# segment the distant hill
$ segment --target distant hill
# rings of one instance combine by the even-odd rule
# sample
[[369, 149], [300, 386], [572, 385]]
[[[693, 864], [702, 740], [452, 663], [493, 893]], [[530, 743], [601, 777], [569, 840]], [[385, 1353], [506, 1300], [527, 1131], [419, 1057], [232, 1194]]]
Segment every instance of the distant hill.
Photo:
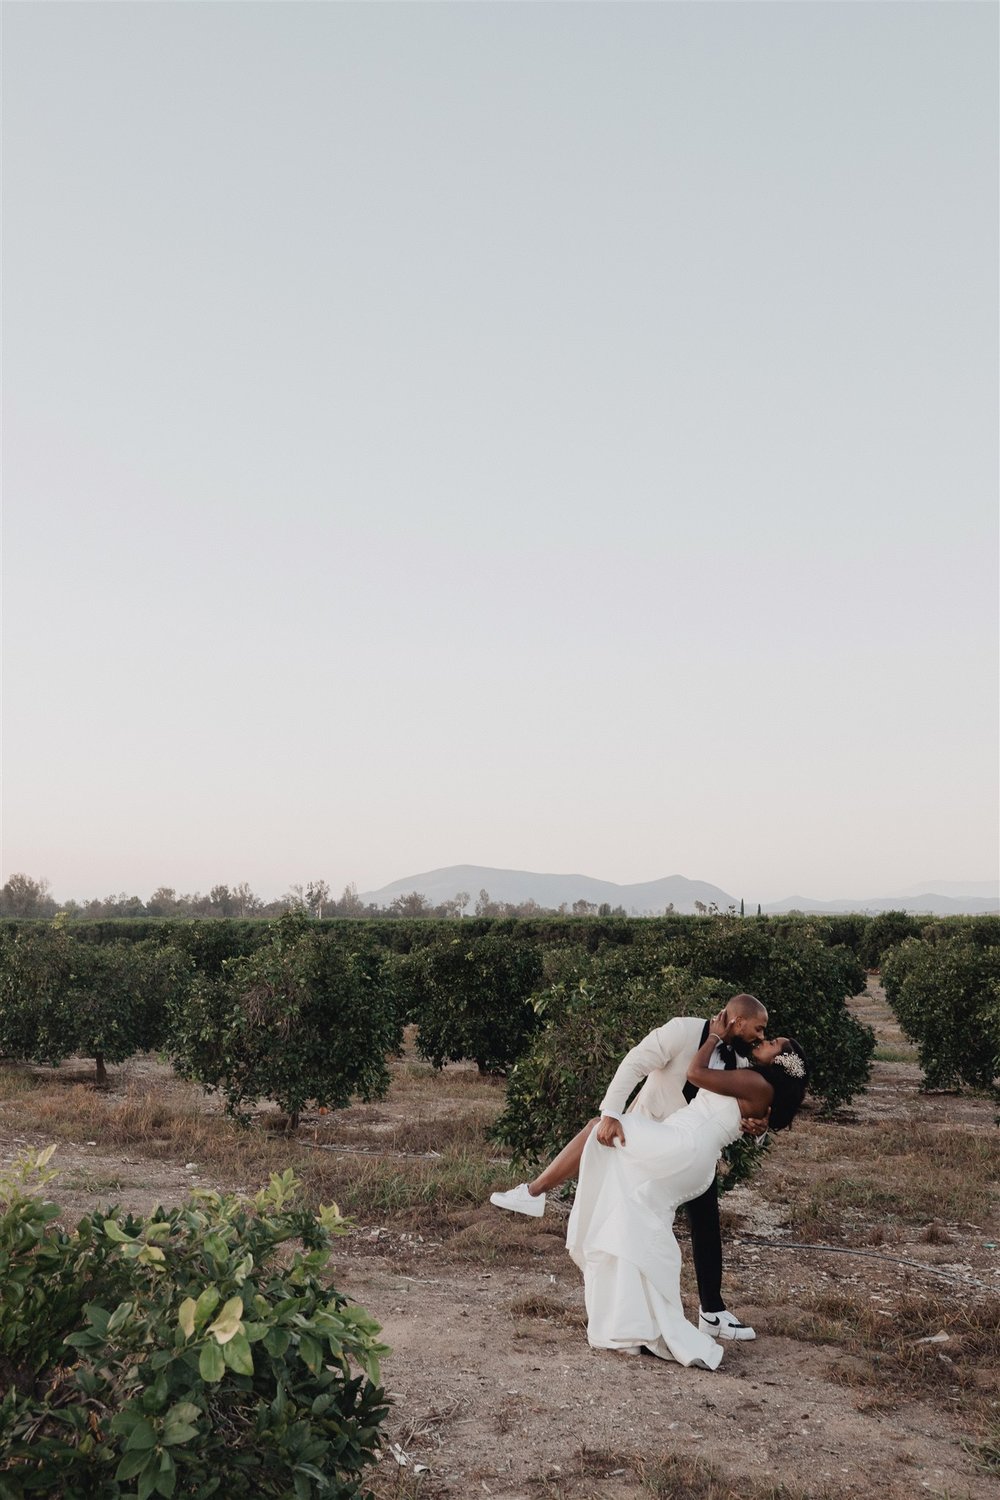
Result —
[[950, 897], [932, 892], [924, 892], [916, 895], [885, 896], [824, 901], [818, 901], [803, 897], [793, 896], [779, 902], [765, 905], [762, 909], [765, 914], [783, 914], [793, 911], [815, 914], [865, 913], [874, 914], [890, 910], [903, 911], [917, 915], [949, 916], [958, 915], [984, 915], [1000, 913], [1000, 900], [995, 898], [961, 897]]
[[969, 881], [957, 882], [932, 879], [907, 888], [901, 894], [905, 896], [919, 897], [928, 892], [951, 899], [960, 898], [990, 899], [1000, 902], [1000, 879], [995, 878], [987, 881]]
[[651, 882], [622, 885], [581, 875], [550, 874], [465, 865], [458, 865], [402, 878], [376, 891], [360, 893], [361, 901], [387, 906], [397, 897], [417, 891], [435, 905], [454, 898], [458, 892], [468, 892], [471, 899], [468, 911], [472, 911], [483, 888], [493, 900], [517, 904], [533, 899], [541, 906], [554, 909], [565, 903], [569, 908], [578, 900], [623, 907], [629, 915], [659, 915], [672, 903], [677, 912], [693, 913], [696, 899], [707, 906], [714, 903], [723, 911], [739, 902], [722, 889], [708, 883], [676, 875]]
[[[619, 884], [582, 875], [553, 874], [467, 865], [457, 865], [405, 877], [377, 890], [361, 893], [361, 900], [385, 907], [398, 897], [418, 891], [433, 905], [452, 900], [460, 891], [469, 893], [468, 913], [473, 911], [481, 890], [486, 890], [492, 900], [517, 904], [531, 900], [551, 910], [580, 900], [624, 908], [629, 915], [660, 915], [671, 905], [678, 913], [693, 914], [696, 901], [723, 911], [739, 905], [739, 900], [713, 884], [676, 875], [645, 883]], [[792, 911], [821, 914], [898, 910], [938, 916], [1000, 914], [1000, 901], [987, 882], [941, 882], [947, 893], [925, 888], [891, 896], [824, 900], [795, 896], [763, 906], [765, 914], [782, 914]], [[756, 912], [756, 900], [746, 899], [746, 913]]]

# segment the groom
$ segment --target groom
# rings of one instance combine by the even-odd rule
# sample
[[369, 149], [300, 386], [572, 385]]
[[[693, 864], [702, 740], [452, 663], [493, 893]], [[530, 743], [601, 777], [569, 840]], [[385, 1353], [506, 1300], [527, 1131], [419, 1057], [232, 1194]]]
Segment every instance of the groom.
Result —
[[[584, 1145], [595, 1124], [598, 1143], [610, 1147], [626, 1138], [619, 1116], [639, 1084], [629, 1111], [661, 1121], [690, 1101], [698, 1091], [686, 1078], [688, 1066], [708, 1035], [709, 1022], [698, 1017], [675, 1017], [643, 1038], [623, 1059], [600, 1105], [601, 1118], [581, 1131], [533, 1182], [491, 1195], [491, 1202], [497, 1207], [538, 1217], [544, 1212], [544, 1193], [577, 1175]], [[722, 1254], [717, 1185], [715, 1179], [701, 1196], [686, 1203], [700, 1303], [699, 1330], [716, 1338], [751, 1340], [756, 1333], [727, 1310], [721, 1294]], [[749, 1065], [753, 1048], [763, 1039], [768, 1017], [766, 1007], [753, 995], [738, 994], [724, 1007], [735, 1032], [731, 1045], [719, 1044], [709, 1066], [730, 1069]], [[743, 1119], [744, 1132], [757, 1137], [766, 1130], [766, 1120]]]

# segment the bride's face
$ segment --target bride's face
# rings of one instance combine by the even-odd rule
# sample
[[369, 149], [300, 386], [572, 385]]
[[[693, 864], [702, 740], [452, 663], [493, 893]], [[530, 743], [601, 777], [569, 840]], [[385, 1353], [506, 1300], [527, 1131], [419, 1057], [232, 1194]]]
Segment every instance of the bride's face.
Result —
[[786, 1049], [788, 1039], [784, 1036], [772, 1039], [762, 1039], [754, 1049], [752, 1055], [754, 1064], [759, 1066], [769, 1064]]

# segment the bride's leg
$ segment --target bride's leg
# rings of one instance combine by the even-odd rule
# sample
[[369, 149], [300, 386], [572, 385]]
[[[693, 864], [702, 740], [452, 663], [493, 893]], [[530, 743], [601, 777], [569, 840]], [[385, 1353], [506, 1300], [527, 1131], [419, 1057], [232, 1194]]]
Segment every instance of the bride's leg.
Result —
[[527, 1187], [531, 1196], [537, 1196], [549, 1192], [577, 1175], [584, 1147], [599, 1119], [594, 1118], [572, 1139], [554, 1159]]

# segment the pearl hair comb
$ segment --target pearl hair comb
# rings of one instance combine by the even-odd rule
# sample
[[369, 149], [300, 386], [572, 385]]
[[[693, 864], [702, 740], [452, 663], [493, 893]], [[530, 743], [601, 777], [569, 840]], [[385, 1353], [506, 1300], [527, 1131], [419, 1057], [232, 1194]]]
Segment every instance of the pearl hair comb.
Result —
[[780, 1054], [774, 1058], [774, 1064], [786, 1070], [790, 1076], [801, 1079], [805, 1076], [805, 1069], [802, 1059], [793, 1051]]

